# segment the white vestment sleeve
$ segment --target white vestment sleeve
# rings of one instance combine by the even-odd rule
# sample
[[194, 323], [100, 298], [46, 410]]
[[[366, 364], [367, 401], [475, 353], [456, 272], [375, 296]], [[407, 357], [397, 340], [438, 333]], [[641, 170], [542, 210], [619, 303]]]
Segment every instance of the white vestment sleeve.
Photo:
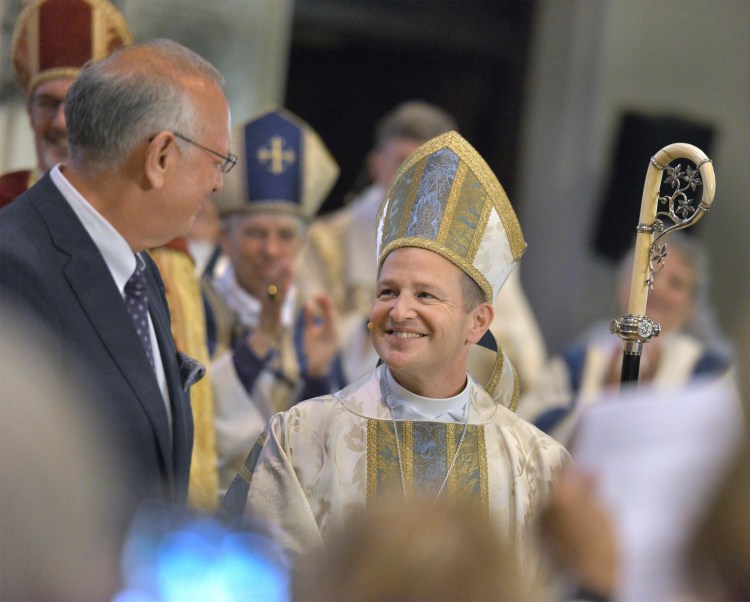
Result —
[[253, 470], [250, 466], [247, 473], [239, 473], [249, 482], [245, 510], [246, 516], [262, 519], [279, 531], [275, 534], [280, 545], [296, 555], [322, 545], [322, 535], [300, 480], [293, 464], [292, 451], [288, 445], [288, 423], [283, 414], [278, 414], [271, 419], [264, 434], [265, 440]]
[[265, 415], [247, 392], [239, 378], [233, 363], [231, 350], [221, 356], [213, 363], [211, 372], [214, 395], [214, 417], [220, 488], [225, 489], [239, 470], [239, 466], [264, 428], [269, 417]]

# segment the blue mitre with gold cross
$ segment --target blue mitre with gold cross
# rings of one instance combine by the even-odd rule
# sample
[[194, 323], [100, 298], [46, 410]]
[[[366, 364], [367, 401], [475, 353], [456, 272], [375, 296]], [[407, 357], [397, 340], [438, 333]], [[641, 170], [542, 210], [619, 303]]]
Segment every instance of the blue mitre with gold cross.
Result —
[[222, 214], [237, 213], [287, 213], [310, 219], [315, 215], [336, 181], [339, 171], [338, 166], [319, 136], [306, 122], [287, 110], [278, 108], [266, 112], [244, 123], [235, 130], [233, 137], [233, 145], [238, 156], [238, 168], [224, 178], [224, 190], [217, 195], [217, 204]]
[[525, 250], [526, 244], [516, 215], [504, 190], [488, 165], [475, 149], [458, 133], [451, 131], [426, 142], [407, 158], [392, 181], [381, 205], [377, 224], [378, 266], [392, 250], [403, 247], [418, 247], [436, 252], [452, 262], [467, 274], [480, 286], [488, 302], [492, 302]]

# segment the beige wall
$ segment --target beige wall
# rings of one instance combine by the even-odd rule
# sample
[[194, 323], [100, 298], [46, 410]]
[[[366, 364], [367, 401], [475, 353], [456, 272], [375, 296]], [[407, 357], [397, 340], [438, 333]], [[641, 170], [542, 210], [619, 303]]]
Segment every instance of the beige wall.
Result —
[[33, 167], [36, 162], [33, 137], [23, 99], [19, 96], [0, 103], [0, 174], [9, 171]]
[[209, 59], [225, 75], [227, 96], [229, 100], [234, 124], [244, 121], [270, 104], [282, 102], [285, 89], [294, 0], [121, 0], [118, 4], [139, 41], [156, 37], [167, 37], [182, 43]]
[[[611, 315], [613, 274], [607, 265], [593, 257], [588, 248], [621, 112], [627, 108], [649, 113], [670, 113], [714, 124], [717, 133], [712, 156], [718, 185], [713, 210], [707, 215], [700, 234], [709, 250], [713, 269], [711, 297], [724, 328], [731, 333], [736, 327], [741, 307], [750, 299], [750, 210], [746, 161], [750, 136], [750, 4], [742, 0], [576, 0], [572, 1], [542, 0], [538, 10], [524, 125], [520, 195], [521, 221], [530, 247], [522, 263], [523, 281], [552, 350], [559, 349], [594, 318]], [[644, 163], [642, 172], [629, 176], [643, 181], [648, 166]]]

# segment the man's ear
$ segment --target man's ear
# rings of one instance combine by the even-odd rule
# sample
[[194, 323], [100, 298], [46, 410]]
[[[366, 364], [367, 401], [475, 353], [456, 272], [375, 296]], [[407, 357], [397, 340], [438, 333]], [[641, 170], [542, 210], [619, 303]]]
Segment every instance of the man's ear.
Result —
[[492, 323], [494, 316], [494, 310], [492, 305], [488, 302], [484, 302], [471, 310], [472, 320], [467, 340], [471, 344], [477, 344], [482, 337], [489, 328]]
[[144, 163], [144, 170], [146, 178], [151, 187], [158, 189], [162, 187], [166, 178], [167, 171], [176, 159], [177, 143], [176, 139], [172, 133], [168, 131], [162, 131], [150, 139], [146, 152]]

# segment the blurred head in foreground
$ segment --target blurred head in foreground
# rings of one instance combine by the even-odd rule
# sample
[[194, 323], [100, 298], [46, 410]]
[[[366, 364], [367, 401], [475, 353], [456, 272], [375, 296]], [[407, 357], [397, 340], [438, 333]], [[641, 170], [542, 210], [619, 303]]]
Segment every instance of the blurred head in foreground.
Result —
[[127, 495], [114, 452], [87, 405], [90, 400], [73, 370], [64, 372], [48, 360], [48, 350], [58, 343], [16, 311], [0, 302], [0, 358], [0, 380], [3, 384], [0, 396], [0, 470], [0, 600], [109, 600], [117, 587], [119, 552], [128, 519], [123, 503]]
[[511, 546], [499, 537], [488, 518], [465, 505], [445, 502], [438, 503], [422, 498], [403, 499], [399, 496], [371, 506], [351, 518], [340, 531], [328, 539], [324, 548], [313, 552], [299, 561], [295, 573], [293, 592], [295, 600], [358, 600], [362, 601], [411, 600], [477, 600], [518, 601], [534, 599], [519, 573], [519, 564]]

